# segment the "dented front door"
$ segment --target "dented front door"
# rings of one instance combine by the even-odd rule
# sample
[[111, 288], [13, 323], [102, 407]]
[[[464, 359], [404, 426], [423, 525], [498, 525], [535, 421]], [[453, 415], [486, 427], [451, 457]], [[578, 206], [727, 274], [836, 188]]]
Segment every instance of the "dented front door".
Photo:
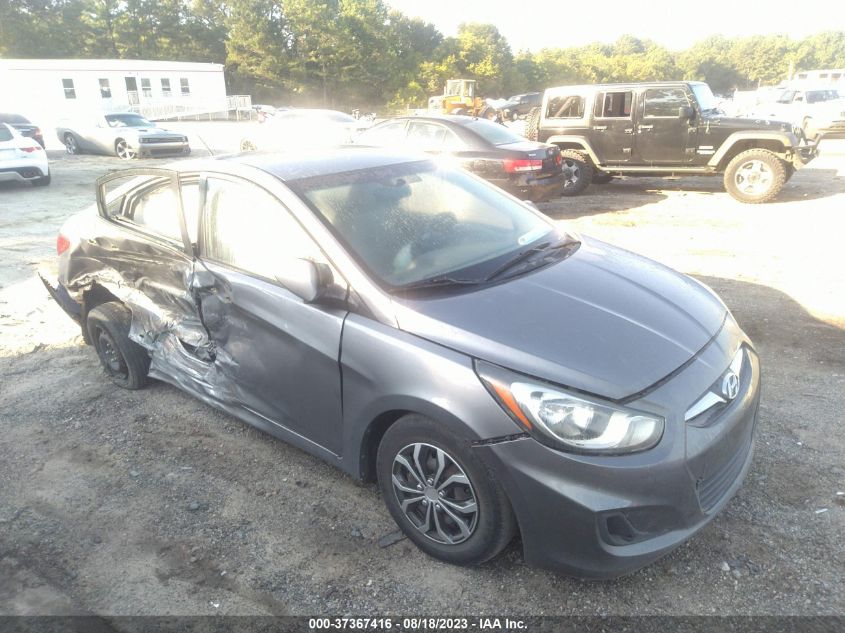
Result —
[[203, 320], [215, 350], [215, 366], [219, 375], [233, 383], [239, 400], [237, 405], [283, 431], [294, 434], [337, 455], [341, 449], [341, 400], [339, 354], [345, 310], [306, 303], [281, 285], [274, 276], [292, 257], [319, 259], [324, 255], [310, 237], [277, 198], [254, 183], [223, 176], [209, 176], [205, 181], [204, 204], [199, 245], [202, 270], [195, 279]]

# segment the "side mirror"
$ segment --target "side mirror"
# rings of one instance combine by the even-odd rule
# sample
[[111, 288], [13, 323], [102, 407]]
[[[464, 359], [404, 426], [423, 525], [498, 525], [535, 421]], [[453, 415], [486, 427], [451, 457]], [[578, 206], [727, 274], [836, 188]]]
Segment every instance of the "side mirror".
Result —
[[311, 303], [321, 298], [333, 284], [333, 276], [330, 268], [326, 264], [318, 263], [305, 259], [288, 259], [275, 275], [276, 279], [288, 290], [307, 303]]
[[690, 106], [679, 106], [678, 116], [680, 119], [687, 120], [694, 118], [695, 114], [695, 110]]

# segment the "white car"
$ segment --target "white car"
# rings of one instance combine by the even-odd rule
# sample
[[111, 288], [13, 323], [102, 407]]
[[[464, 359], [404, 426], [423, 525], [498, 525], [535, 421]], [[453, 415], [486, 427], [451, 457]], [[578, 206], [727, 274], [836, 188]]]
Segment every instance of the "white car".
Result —
[[845, 132], [845, 99], [835, 90], [829, 87], [818, 88], [787, 88], [781, 91], [774, 102], [760, 104], [751, 112], [750, 116], [777, 119], [790, 122], [803, 129], [808, 138], [815, 138], [821, 135], [828, 137], [841, 137]]
[[277, 111], [273, 117], [268, 117], [263, 123], [251, 124], [250, 132], [243, 136], [240, 143], [240, 151], [277, 151], [298, 148], [312, 148], [347, 144], [362, 130], [371, 126], [373, 121], [357, 119], [340, 111], [320, 109], [289, 109]]
[[46, 153], [39, 143], [33, 139], [22, 135], [14, 128], [3, 122], [0, 126], [0, 181], [30, 181], [36, 186], [45, 186], [50, 184], [51, 177]]

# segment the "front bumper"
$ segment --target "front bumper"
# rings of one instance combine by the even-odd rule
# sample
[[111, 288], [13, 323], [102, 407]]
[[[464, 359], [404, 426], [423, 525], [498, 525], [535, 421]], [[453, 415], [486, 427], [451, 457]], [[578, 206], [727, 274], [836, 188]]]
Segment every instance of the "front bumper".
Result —
[[177, 142], [166, 142], [146, 143], [138, 142], [135, 147], [138, 157], [150, 157], [170, 155], [185, 155], [190, 154], [190, 147], [188, 141], [179, 141]]
[[801, 169], [812, 160], [817, 157], [819, 153], [818, 148], [819, 138], [816, 141], [800, 145], [793, 147], [791, 161], [795, 169]]
[[[475, 450], [492, 471], [498, 475], [509, 496], [520, 527], [526, 563], [584, 577], [611, 578], [629, 573], [654, 561], [672, 551], [710, 522], [738, 491], [751, 465], [760, 392], [759, 363], [755, 353], [747, 346], [747, 361], [750, 367], [738, 397], [704, 426], [698, 427], [678, 417], [667, 417], [667, 429], [659, 445], [643, 453], [612, 457], [589, 456], [560, 452], [528, 438], [476, 446]], [[699, 382], [696, 373], [704, 370], [691, 368], [656, 391], [680, 391], [672, 382]]]
[[536, 175], [520, 174], [506, 180], [491, 180], [492, 183], [521, 199], [536, 202], [543, 202], [560, 196], [565, 182], [565, 175], [561, 172], [553, 175]]

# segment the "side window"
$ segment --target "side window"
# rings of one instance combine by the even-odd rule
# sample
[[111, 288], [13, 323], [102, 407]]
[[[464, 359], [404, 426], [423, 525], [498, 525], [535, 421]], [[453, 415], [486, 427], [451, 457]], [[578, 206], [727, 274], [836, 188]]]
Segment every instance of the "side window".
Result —
[[206, 199], [204, 212], [203, 251], [208, 258], [262, 277], [273, 279], [280, 266], [289, 258], [321, 258], [319, 250], [310, 237], [278, 199], [255, 185], [210, 177], [207, 181]]
[[440, 125], [432, 123], [418, 121], [409, 123], [409, 129], [407, 139], [409, 145], [417, 149], [429, 151], [435, 151], [443, 149], [447, 129]]
[[75, 90], [74, 83], [73, 79], [62, 79], [62, 83], [64, 92], [65, 99], [76, 99], [76, 95]]
[[683, 89], [677, 88], [661, 88], [659, 89], [650, 89], [645, 91], [644, 100], [644, 117], [665, 117], [677, 118], [679, 113], [679, 108], [688, 106], [689, 102]]
[[385, 145], [390, 145], [403, 142], [405, 137], [405, 120], [400, 120], [377, 126], [363, 133], [359, 138], [358, 143], [364, 145], [369, 144], [378, 146]]
[[568, 95], [550, 98], [547, 105], [546, 118], [569, 118], [578, 119], [583, 118], [585, 108], [583, 96], [575, 95]]
[[594, 111], [594, 115], [598, 118], [630, 118], [633, 93], [630, 91], [620, 91], [618, 92], [606, 92], [597, 94]]
[[167, 183], [157, 188], [151, 189], [133, 198], [130, 203], [130, 208], [124, 216], [134, 224], [152, 233], [181, 243], [182, 239], [178, 213], [178, 201], [172, 187]]

